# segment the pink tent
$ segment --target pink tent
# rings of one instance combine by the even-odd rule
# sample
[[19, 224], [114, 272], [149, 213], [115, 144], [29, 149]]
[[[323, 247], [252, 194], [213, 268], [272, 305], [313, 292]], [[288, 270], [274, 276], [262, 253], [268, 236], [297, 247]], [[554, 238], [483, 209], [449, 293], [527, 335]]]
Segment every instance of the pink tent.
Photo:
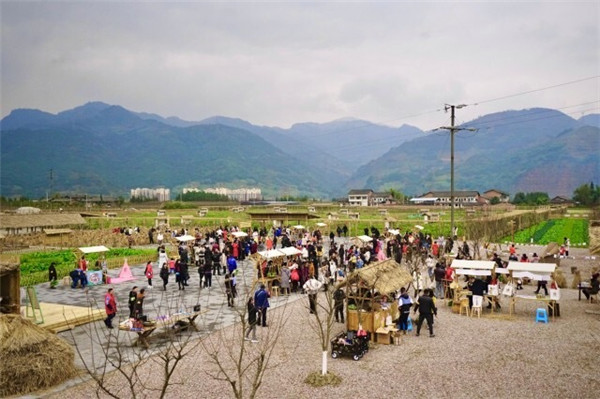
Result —
[[107, 279], [109, 284], [116, 284], [128, 281], [135, 280], [135, 279], [127, 262], [127, 260], [126, 259], [121, 270], [119, 274], [119, 277], [115, 278], [111, 278], [110, 275]]

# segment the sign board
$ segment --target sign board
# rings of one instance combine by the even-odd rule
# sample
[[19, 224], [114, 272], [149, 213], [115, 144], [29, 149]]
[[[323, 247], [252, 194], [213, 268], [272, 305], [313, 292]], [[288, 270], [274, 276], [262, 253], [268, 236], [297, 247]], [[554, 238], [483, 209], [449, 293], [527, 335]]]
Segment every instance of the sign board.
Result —
[[91, 286], [99, 285], [103, 284], [102, 271], [88, 271], [86, 272], [88, 283]]

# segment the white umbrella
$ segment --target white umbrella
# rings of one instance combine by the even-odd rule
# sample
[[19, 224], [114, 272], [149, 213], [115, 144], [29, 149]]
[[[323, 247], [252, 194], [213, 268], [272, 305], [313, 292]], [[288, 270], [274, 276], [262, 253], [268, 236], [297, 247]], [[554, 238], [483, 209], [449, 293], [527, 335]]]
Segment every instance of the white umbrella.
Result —
[[195, 240], [195, 237], [190, 235], [185, 235], [177, 237], [176, 238], [177, 240], [183, 242], [185, 242]]
[[244, 232], [238, 231], [234, 232], [233, 231], [232, 235], [237, 238], [244, 237], [248, 236], [248, 234]]

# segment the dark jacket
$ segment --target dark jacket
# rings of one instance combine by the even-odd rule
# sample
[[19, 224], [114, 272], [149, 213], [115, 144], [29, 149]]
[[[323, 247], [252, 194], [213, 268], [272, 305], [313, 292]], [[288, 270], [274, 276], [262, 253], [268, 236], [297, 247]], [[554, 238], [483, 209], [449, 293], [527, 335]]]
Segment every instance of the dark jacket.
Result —
[[137, 292], [136, 292], [132, 290], [129, 293], [128, 307], [132, 310], [134, 309], [136, 303], [137, 297]]
[[57, 280], [57, 273], [56, 269], [54, 265], [51, 265], [49, 268], [49, 281]]
[[476, 279], [473, 283], [471, 288], [472, 292], [473, 295], [482, 296], [484, 296], [484, 291], [487, 291], [487, 283], [480, 279]]
[[432, 298], [426, 295], [423, 295], [418, 298], [416, 305], [415, 303], [415, 310], [417, 310], [418, 308], [420, 314], [423, 315], [433, 314], [437, 315], [437, 309], [435, 306]]
[[248, 324], [253, 325], [257, 324], [257, 315], [258, 311], [256, 307], [255, 307], [253, 303], [249, 302], [247, 306], [248, 318]]
[[434, 271], [435, 282], [436, 281], [438, 282], [443, 280], [445, 276], [445, 269], [441, 267], [436, 267]]
[[254, 300], [255, 306], [259, 309], [266, 308], [270, 307], [268, 299], [270, 296], [268, 292], [264, 289], [263, 290], [262, 288], [255, 292]]

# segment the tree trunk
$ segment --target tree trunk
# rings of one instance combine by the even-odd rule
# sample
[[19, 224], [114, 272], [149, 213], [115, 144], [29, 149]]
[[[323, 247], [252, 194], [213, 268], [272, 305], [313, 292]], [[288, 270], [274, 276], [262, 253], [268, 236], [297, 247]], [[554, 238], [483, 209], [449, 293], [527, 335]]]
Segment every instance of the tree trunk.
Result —
[[323, 351], [322, 354], [322, 375], [326, 375], [328, 371], [327, 368], [328, 357], [328, 353], [327, 351]]

